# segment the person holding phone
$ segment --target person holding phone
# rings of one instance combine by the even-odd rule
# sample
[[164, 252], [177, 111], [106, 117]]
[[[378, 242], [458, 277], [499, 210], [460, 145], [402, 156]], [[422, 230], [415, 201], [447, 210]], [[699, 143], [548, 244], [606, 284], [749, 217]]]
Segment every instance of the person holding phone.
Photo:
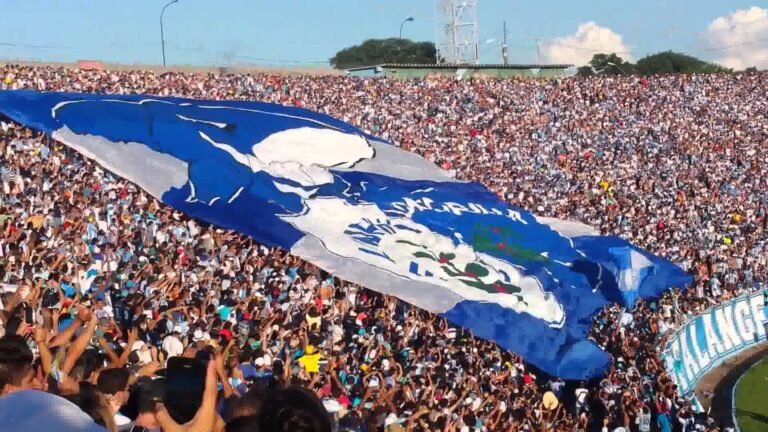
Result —
[[179, 424], [171, 415], [166, 407], [167, 402], [158, 402], [155, 406], [155, 417], [163, 432], [200, 432], [223, 431], [224, 427], [223, 421], [218, 415], [216, 411], [217, 394], [218, 386], [218, 377], [216, 367], [216, 356], [207, 363], [205, 371], [204, 386], [200, 404], [192, 419], [188, 423]]

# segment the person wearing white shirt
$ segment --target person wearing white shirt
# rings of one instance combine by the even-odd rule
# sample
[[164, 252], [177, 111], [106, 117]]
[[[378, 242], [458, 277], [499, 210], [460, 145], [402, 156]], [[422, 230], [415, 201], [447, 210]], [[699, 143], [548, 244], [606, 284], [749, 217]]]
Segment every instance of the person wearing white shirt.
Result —
[[163, 341], [162, 345], [162, 349], [167, 353], [167, 358], [181, 356], [184, 350], [184, 346], [180, 340], [181, 330], [180, 326], [175, 326], [173, 330], [171, 335], [167, 336]]
[[576, 401], [576, 405], [577, 413], [581, 413], [582, 411], [586, 409], [587, 404], [587, 400], [588, 390], [584, 386], [584, 382], [580, 387], [575, 390]]

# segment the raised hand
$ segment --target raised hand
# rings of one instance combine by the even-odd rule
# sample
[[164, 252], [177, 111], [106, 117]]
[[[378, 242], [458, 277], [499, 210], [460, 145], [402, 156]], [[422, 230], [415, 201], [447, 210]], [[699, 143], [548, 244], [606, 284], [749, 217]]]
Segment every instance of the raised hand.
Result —
[[138, 372], [139, 375], [146, 376], [153, 376], [156, 372], [162, 368], [162, 366], [159, 362], [153, 361], [142, 367]]
[[47, 340], [47, 333], [45, 329], [40, 326], [35, 326], [34, 331], [33, 337], [36, 343], [41, 344], [41, 343], [45, 343]]
[[210, 432], [216, 429], [220, 419], [216, 413], [217, 381], [216, 360], [209, 361], [206, 376], [206, 382], [201, 405], [193, 419], [184, 425], [180, 425], [173, 420], [166, 409], [163, 404], [157, 404], [155, 416], [163, 431], [164, 432]]
[[79, 307], [78, 309], [77, 318], [83, 323], [87, 323], [91, 320], [92, 316], [91, 310], [89, 308], [83, 307]]

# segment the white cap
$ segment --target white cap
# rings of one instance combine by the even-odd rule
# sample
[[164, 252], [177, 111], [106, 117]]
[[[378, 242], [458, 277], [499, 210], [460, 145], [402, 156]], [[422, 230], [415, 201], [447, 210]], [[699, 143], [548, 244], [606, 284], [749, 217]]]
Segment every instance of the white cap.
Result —
[[262, 366], [266, 363], [265, 362], [263, 357], [258, 357], [255, 361], [255, 365], [258, 366]]
[[16, 391], [0, 399], [0, 414], [3, 430], [20, 430], [39, 431], [48, 430], [60, 432], [106, 432], [106, 430], [97, 424], [75, 404], [61, 397], [45, 392], [34, 390]]
[[334, 399], [324, 399], [322, 402], [327, 412], [331, 413], [335, 413], [341, 411], [342, 407], [342, 406], [339, 402]]
[[479, 398], [475, 398], [472, 404], [471, 410], [476, 411], [480, 408], [482, 402], [481, 398], [477, 397]]
[[177, 325], [175, 327], [174, 325], [173, 332], [176, 333], [182, 333], [182, 329], [181, 326]]
[[385, 419], [384, 423], [385, 427], [393, 424], [398, 422], [398, 417], [394, 413], [390, 413]]
[[193, 334], [193, 339], [195, 342], [199, 341], [203, 339], [203, 334], [202, 330], [198, 329], [196, 329]]

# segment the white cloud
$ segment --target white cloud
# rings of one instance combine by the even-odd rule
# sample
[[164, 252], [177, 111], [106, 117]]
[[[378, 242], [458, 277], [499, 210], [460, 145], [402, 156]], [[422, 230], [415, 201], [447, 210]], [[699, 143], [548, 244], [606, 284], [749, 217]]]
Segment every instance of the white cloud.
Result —
[[587, 64], [596, 53], [615, 53], [625, 60], [632, 60], [629, 47], [625, 44], [621, 35], [608, 28], [599, 26], [594, 22], [590, 21], [579, 24], [576, 32], [571, 35], [541, 42], [541, 51], [544, 61], [551, 63], [564, 63], [579, 66]]
[[753, 66], [763, 69], [768, 68], [768, 16], [768, 10], [754, 6], [748, 9], [741, 9], [727, 15], [718, 17], [710, 23], [704, 36], [705, 42], [713, 54], [716, 62], [730, 68], [740, 70]]

